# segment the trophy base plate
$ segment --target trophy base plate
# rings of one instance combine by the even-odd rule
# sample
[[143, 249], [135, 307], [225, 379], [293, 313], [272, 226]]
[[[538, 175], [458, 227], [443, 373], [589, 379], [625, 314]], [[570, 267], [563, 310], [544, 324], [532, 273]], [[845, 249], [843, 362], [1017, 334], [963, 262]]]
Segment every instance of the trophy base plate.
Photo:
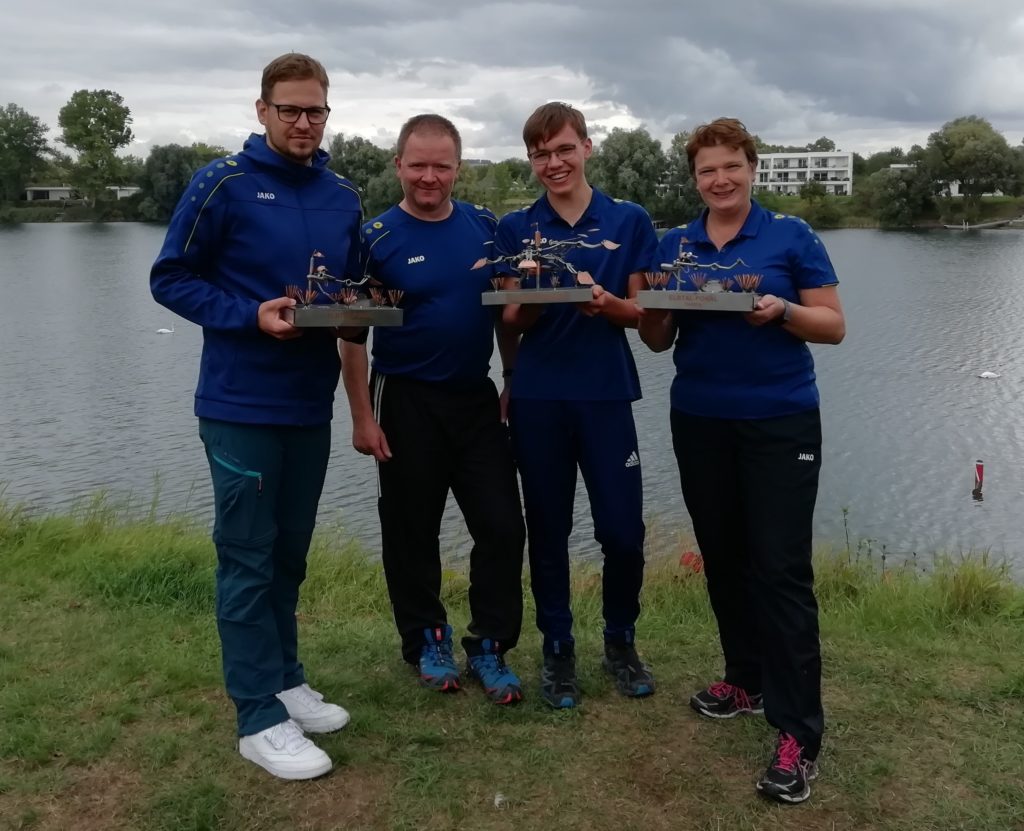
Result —
[[588, 302], [593, 299], [593, 293], [591, 287], [571, 287], [569, 288], [510, 289], [486, 291], [482, 293], [482, 305], [577, 303]]
[[358, 301], [350, 305], [323, 305], [300, 306], [285, 310], [284, 319], [298, 328], [327, 327], [401, 326], [403, 322], [403, 309], [385, 306], [377, 306], [365, 301]]
[[697, 310], [751, 312], [758, 299], [758, 294], [750, 292], [709, 292], [663, 289], [665, 290], [642, 290], [637, 293], [636, 300], [640, 308], [682, 310]]

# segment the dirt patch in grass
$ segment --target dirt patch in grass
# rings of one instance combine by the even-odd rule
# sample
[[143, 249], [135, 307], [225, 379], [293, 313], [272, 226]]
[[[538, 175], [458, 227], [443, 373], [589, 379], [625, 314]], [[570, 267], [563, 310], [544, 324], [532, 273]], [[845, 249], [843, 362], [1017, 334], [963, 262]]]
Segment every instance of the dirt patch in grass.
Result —
[[0, 816], [5, 824], [0, 826], [6, 828], [18, 828], [22, 822], [34, 831], [113, 831], [135, 827], [130, 820], [130, 808], [137, 803], [142, 794], [141, 778], [138, 773], [110, 760], [85, 768], [67, 768], [64, 772], [66, 785], [58, 790], [39, 795], [11, 794], [0, 795]]
[[274, 786], [278, 791], [277, 796], [288, 804], [288, 827], [297, 831], [326, 831], [336, 829], [390, 829], [388, 802], [393, 783], [393, 771], [377, 765], [359, 767], [353, 766], [336, 769], [328, 776], [306, 783], [286, 783]]

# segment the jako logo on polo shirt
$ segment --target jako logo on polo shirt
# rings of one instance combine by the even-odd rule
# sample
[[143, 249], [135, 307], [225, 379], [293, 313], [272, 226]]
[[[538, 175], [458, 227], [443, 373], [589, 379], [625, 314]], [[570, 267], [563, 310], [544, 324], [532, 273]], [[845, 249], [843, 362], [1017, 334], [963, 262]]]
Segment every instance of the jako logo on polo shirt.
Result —
[[407, 263], [408, 265], [425, 262], [425, 258], [426, 259], [424, 255], [418, 255], [420, 256], [409, 257]]
[[800, 461], [814, 461], [815, 457], [813, 453], [799, 453], [797, 459]]
[[276, 197], [273, 192], [257, 192], [257, 198], [265, 200], [274, 200]]

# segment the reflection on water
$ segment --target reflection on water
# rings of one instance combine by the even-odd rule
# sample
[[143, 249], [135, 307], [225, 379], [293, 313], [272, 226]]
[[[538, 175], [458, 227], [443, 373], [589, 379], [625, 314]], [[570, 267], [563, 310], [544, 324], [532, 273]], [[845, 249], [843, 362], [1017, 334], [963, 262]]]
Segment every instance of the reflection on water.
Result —
[[[899, 233], [847, 230], [822, 233], [840, 276], [849, 334], [841, 347], [813, 346], [822, 396], [825, 455], [816, 519], [816, 536], [844, 544], [843, 509], [847, 508], [851, 535], [885, 543], [889, 552], [991, 550], [1024, 564], [1024, 529], [1017, 518], [1024, 490], [1024, 292], [1024, 235], [1016, 231]], [[164, 228], [137, 224], [0, 226], [0, 302], [1, 480], [6, 483], [6, 497], [41, 507], [63, 507], [103, 490], [147, 509], [157, 492], [160, 512], [186, 512], [208, 520], [211, 494], [191, 406], [201, 340], [199, 329], [155, 305], [148, 292], [147, 272], [162, 240]], [[656, 520], [651, 535], [664, 543], [690, 528], [679, 492], [668, 427], [668, 388], [672, 374], [670, 353], [650, 354], [632, 334], [645, 396], [636, 406], [648, 511]], [[379, 543], [374, 462], [350, 449], [350, 421], [342, 396], [337, 406], [331, 462], [320, 519], [340, 526], [375, 550]], [[573, 548], [585, 556], [597, 556], [582, 484], [577, 503]], [[468, 537], [453, 505], [443, 527], [446, 545], [458, 554], [468, 550]], [[976, 459], [984, 459], [986, 496], [973, 481]], [[979, 379], [983, 370], [999, 374], [999, 379]], [[174, 335], [156, 334], [174, 324]]]

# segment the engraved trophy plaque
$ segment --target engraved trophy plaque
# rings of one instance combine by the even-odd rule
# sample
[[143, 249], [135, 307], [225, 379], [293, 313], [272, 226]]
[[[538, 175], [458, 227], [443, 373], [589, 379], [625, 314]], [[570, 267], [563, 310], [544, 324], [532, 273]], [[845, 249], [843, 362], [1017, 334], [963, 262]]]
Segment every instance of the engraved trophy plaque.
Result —
[[687, 241], [683, 239], [680, 244], [680, 253], [672, 263], [662, 263], [660, 271], [644, 272], [649, 289], [639, 291], [635, 297], [640, 308], [748, 312], [752, 311], [759, 297], [757, 290], [762, 280], [762, 275], [748, 273], [719, 277], [713, 276], [716, 271], [731, 271], [746, 264], [740, 259], [730, 264], [700, 263], [691, 251], [682, 250]]
[[568, 252], [576, 248], [616, 250], [621, 244], [608, 240], [588, 242], [588, 235], [597, 232], [596, 228], [563, 240], [549, 239], [543, 236], [536, 224], [533, 238], [522, 240], [524, 248], [516, 254], [480, 259], [471, 268], [478, 269], [490, 264], [505, 263], [512, 264], [517, 272], [513, 288], [502, 288], [507, 277], [496, 277], [491, 280], [493, 290], [482, 292], [481, 299], [482, 305], [584, 303], [593, 299], [593, 278], [587, 271], [579, 270], [565, 258]]
[[285, 294], [296, 301], [295, 307], [284, 310], [284, 319], [299, 328], [325, 327], [400, 326], [403, 321], [403, 311], [398, 306], [404, 292], [396, 290], [387, 290], [368, 277], [358, 281], [329, 274], [325, 265], [317, 265], [316, 261], [325, 257], [320, 251], [314, 251], [310, 258], [305, 288], [298, 285], [286, 285]]

